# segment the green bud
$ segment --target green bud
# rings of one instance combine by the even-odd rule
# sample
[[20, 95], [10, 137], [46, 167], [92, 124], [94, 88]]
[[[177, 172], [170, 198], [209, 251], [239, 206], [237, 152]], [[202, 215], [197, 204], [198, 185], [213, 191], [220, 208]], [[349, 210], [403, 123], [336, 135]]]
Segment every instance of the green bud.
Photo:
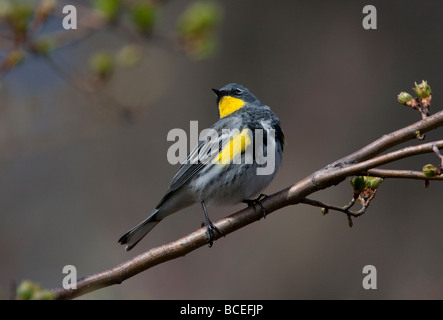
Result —
[[119, 64], [126, 67], [130, 67], [135, 65], [139, 62], [142, 57], [142, 53], [140, 47], [136, 45], [126, 45], [118, 51], [117, 56], [116, 54], [116, 59]]
[[402, 92], [398, 94], [397, 98], [399, 102], [405, 105], [407, 105], [408, 102], [414, 99], [409, 93], [405, 92]]
[[132, 20], [135, 25], [141, 34], [149, 34], [152, 30], [154, 26], [157, 15], [157, 8], [149, 2], [145, 1], [136, 3], [132, 9], [131, 14]]
[[208, 34], [218, 25], [221, 19], [221, 9], [217, 3], [209, 1], [199, 1], [194, 3], [186, 9], [179, 19], [177, 26], [179, 32], [182, 37], [191, 36], [196, 37]]
[[33, 9], [30, 4], [23, 2], [13, 2], [10, 10], [7, 16], [9, 24], [12, 26], [15, 32], [26, 32], [27, 28], [28, 28], [28, 24], [33, 14]]
[[48, 56], [52, 50], [56, 47], [56, 45], [53, 39], [46, 37], [38, 39], [33, 43], [33, 48], [34, 52], [43, 56]]
[[383, 181], [383, 179], [378, 177], [372, 177], [366, 176], [364, 177], [365, 183], [365, 185], [373, 190], [376, 190]]
[[353, 178], [350, 181], [351, 186], [354, 188], [354, 192], [357, 193], [359, 193], [364, 190], [365, 186], [365, 180], [363, 176], [357, 176]]
[[36, 284], [28, 280], [25, 280], [21, 282], [16, 291], [17, 298], [23, 300], [29, 300], [33, 298], [35, 292], [41, 288]]
[[324, 215], [328, 214], [328, 211], [330, 211], [326, 208], [321, 208], [322, 215]]
[[216, 2], [210, 1], [196, 1], [186, 9], [179, 18], [177, 24], [177, 29], [181, 42], [189, 55], [194, 58], [201, 59], [210, 57], [216, 50], [218, 43], [215, 34], [221, 20], [223, 12], [220, 6]]
[[351, 229], [353, 227], [353, 223], [352, 219], [350, 215], [348, 215], [348, 225]]
[[55, 295], [51, 291], [42, 289], [36, 291], [32, 297], [32, 300], [54, 300]]
[[41, 286], [33, 282], [28, 280], [24, 280], [18, 287], [16, 291], [16, 295], [18, 299], [23, 300], [53, 300], [54, 298], [54, 293], [48, 290], [42, 289]]
[[422, 170], [425, 176], [427, 177], [431, 177], [435, 176], [439, 174], [439, 172], [438, 168], [431, 164], [426, 164], [428, 165], [423, 166]]
[[416, 87], [412, 88], [419, 98], [427, 98], [430, 94], [431, 96], [431, 89], [429, 85], [428, 85], [426, 81], [422, 80], [423, 81], [419, 84], [418, 85], [415, 81], [415, 86]]
[[425, 134], [423, 134], [418, 130], [416, 130], [416, 138], [420, 140], [424, 140], [425, 136]]
[[116, 20], [118, 16], [118, 14], [121, 8], [121, 0], [95, 0], [94, 2], [94, 6], [97, 11], [107, 20], [111, 22]]
[[114, 60], [112, 56], [108, 53], [106, 52], [100, 52], [95, 54], [94, 54], [90, 60], [90, 66], [93, 72], [97, 75], [102, 78], [106, 78], [110, 76], [112, 74], [114, 67]]

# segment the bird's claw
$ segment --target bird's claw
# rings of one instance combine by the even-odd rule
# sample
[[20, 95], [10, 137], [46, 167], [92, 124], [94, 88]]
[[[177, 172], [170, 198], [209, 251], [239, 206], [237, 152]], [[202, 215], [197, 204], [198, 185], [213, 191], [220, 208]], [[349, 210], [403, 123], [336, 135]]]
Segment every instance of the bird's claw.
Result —
[[263, 206], [261, 202], [264, 198], [269, 197], [265, 194], [261, 194], [255, 199], [247, 199], [242, 201], [242, 202], [247, 204], [249, 208], [249, 206], [251, 206], [258, 205], [261, 209], [263, 213], [263, 218], [266, 218], [266, 210]]

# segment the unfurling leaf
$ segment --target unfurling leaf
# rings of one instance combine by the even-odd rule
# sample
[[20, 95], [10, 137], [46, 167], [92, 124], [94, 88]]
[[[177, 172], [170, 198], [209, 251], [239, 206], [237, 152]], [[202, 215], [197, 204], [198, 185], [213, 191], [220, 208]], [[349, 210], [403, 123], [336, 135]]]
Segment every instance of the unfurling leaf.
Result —
[[426, 98], [431, 95], [431, 89], [427, 82], [423, 80], [422, 81], [419, 85], [415, 81], [415, 85], [414, 88], [412, 88], [419, 98]]

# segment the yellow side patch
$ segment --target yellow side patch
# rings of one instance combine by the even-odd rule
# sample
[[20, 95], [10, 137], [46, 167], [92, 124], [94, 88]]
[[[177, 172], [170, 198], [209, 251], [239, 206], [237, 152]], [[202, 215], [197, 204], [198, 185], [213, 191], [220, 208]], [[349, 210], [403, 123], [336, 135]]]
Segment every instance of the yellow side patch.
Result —
[[229, 142], [219, 154], [212, 162], [217, 163], [223, 165], [229, 164], [237, 155], [245, 151], [248, 146], [252, 143], [251, 139], [248, 133], [251, 131], [246, 128], [241, 131], [241, 132], [236, 134], [231, 138]]
[[241, 108], [246, 104], [243, 100], [233, 97], [229, 96], [225, 96], [220, 99], [219, 104], [219, 108], [220, 118], [222, 118], [236, 111]]

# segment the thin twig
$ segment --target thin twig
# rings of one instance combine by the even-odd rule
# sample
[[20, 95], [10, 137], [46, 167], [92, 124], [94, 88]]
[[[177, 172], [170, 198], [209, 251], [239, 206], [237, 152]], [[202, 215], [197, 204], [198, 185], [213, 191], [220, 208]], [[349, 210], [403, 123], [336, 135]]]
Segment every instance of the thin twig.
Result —
[[56, 73], [59, 76], [68, 84], [92, 100], [97, 101], [94, 105], [101, 114], [103, 115], [112, 117], [114, 119], [122, 119], [126, 112], [130, 109], [124, 106], [114, 99], [103, 92], [99, 92], [99, 89], [94, 89], [89, 85], [76, 76], [74, 73], [70, 73], [66, 71], [58, 64], [55, 61], [52, 57], [48, 56], [45, 60], [48, 64]]
[[406, 179], [429, 180], [443, 180], [443, 175], [439, 175], [431, 177], [426, 177], [422, 171], [404, 170], [379, 169], [370, 169], [363, 173], [364, 174], [370, 176], [384, 178], [395, 178]]
[[[442, 149], [443, 145], [443, 140], [436, 141], [424, 144], [408, 147], [395, 151], [364, 161], [358, 163], [350, 164], [334, 170], [332, 170], [336, 172], [336, 179], [344, 178], [348, 176], [354, 175], [355, 172], [363, 172], [376, 167], [399, 160], [408, 157], [426, 153], [433, 152], [434, 145]], [[324, 172], [319, 171], [320, 175], [316, 179], [317, 181]], [[330, 167], [326, 167], [324, 171], [331, 171]]]
[[347, 215], [350, 215], [354, 217], [358, 217], [365, 213], [367, 206], [362, 206], [361, 210], [355, 211], [351, 211], [348, 206], [342, 207], [334, 205], [327, 204], [320, 201], [307, 198], [300, 199], [300, 203], [302, 203], [310, 205], [317, 207], [324, 208], [328, 210], [333, 210], [344, 213]]

